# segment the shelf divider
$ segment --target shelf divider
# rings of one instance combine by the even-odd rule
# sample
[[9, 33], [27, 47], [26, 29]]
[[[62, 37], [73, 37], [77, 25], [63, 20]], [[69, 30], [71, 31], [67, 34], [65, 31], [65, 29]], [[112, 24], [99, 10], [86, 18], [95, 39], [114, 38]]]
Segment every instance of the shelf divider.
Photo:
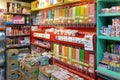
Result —
[[98, 39], [110, 40], [119, 41], [120, 41], [120, 37], [116, 37], [108, 36], [104, 36], [100, 35], [99, 37], [98, 35]]
[[116, 16], [120, 16], [120, 12], [118, 13], [108, 13], [103, 14], [101, 13], [97, 15], [100, 17], [111, 17]]

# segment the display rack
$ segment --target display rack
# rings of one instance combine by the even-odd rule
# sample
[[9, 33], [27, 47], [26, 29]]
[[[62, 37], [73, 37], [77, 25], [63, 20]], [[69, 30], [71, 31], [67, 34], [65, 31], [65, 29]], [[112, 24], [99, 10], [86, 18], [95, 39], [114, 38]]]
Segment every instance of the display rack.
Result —
[[[35, 40], [39, 40], [50, 41], [51, 43], [51, 47], [53, 48], [50, 50], [54, 52], [52, 61], [54, 65], [55, 64], [61, 67], [66, 69], [71, 72], [78, 75], [86, 80], [94, 80], [95, 78], [95, 72], [96, 66], [95, 68], [96, 62], [95, 64], [96, 57], [95, 59], [96, 53], [96, 32], [95, 15], [95, 10], [93, 5], [95, 5], [95, 0], [78, 0], [72, 1], [66, 0], [61, 3], [50, 6], [45, 7], [41, 8], [34, 8], [33, 4], [34, 6], [36, 2], [36, 1], [31, 4], [32, 8], [32, 20], [33, 18], [32, 35], [31, 33], [32, 37], [31, 42], [34, 46], [40, 47], [42, 46], [38, 44], [34, 44]], [[77, 23], [71, 23], [62, 21], [65, 23], [59, 23], [55, 22], [57, 16], [54, 12], [54, 9], [58, 8], [59, 10], [60, 6], [63, 10], [64, 12], [64, 8], [70, 8], [78, 6], [78, 7], [80, 9], [81, 4], [83, 9], [83, 5], [85, 5], [86, 4], [93, 4], [91, 9], [92, 9], [93, 15], [91, 17], [95, 16], [92, 18], [91, 22], [88, 22], [86, 21], [82, 23], [77, 21], [80, 17], [79, 12], [81, 10], [75, 10], [78, 12], [76, 12], [77, 14], [73, 14], [76, 15], [78, 14], [78, 19], [77, 17], [76, 19]], [[74, 62], [80, 65], [80, 67], [74, 64], [67, 62], [67, 61], [71, 60], [66, 57], [70, 54], [66, 51], [68, 50], [64, 50], [67, 52], [63, 55], [57, 55], [59, 54], [63, 54], [59, 52], [55, 52], [56, 44], [59, 45], [65, 46], [66, 49], [68, 49], [68, 47], [74, 48], [74, 50], [77, 49], [77, 48], [85, 51], [85, 54], [83, 51], [83, 54], [82, 59], [84, 56], [86, 60], [84, 61], [83, 59], [79, 60], [73, 59], [70, 57], [68, 58], [71, 58], [73, 62]], [[79, 32], [73, 36], [74, 35], [68, 35], [58, 34], [53, 31], [54, 32], [47, 32], [46, 30], [52, 29], [51, 28], [67, 30], [71, 30], [69, 31], [75, 30]], [[92, 42], [93, 40], [92, 44], [95, 46], [93, 46], [93, 50], [85, 50], [84, 47], [85, 49], [84, 40], [82, 44], [82, 42], [85, 38], [83, 38], [87, 35], [93, 35]], [[69, 39], [65, 40], [58, 40], [59, 35], [60, 36], [67, 37], [74, 39], [74, 38], [78, 38], [81, 42], [69, 41]], [[91, 53], [92, 57], [93, 58], [91, 58], [93, 62], [91, 63], [90, 64], [88, 60], [89, 58], [85, 56], [89, 56]], [[49, 12], [49, 10], [53, 11], [53, 14], [50, 13], [53, 16], [46, 15], [47, 9]], [[83, 68], [81, 70], [81, 66], [87, 67], [87, 69], [85, 72]], [[40, 11], [43, 17], [44, 15], [44, 18], [41, 18], [40, 15], [35, 15], [39, 13]], [[93, 69], [91, 73], [89, 73], [88, 68], [90, 69], [90, 66]], [[85, 14], [84, 10], [81, 14], [83, 16], [87, 15], [88, 17], [88, 14]], [[40, 21], [38, 20], [38, 24], [35, 23], [37, 19], [41, 19]], [[49, 21], [48, 22], [42, 23], [45, 19]], [[63, 19], [67, 19], [66, 14]], [[41, 47], [44, 49], [45, 49], [45, 47]], [[38, 17], [36, 20], [36, 16]], [[57, 17], [58, 19], [59, 17], [59, 16]], [[69, 2], [64, 2], [67, 1]], [[87, 19], [89, 18], [84, 18]], [[59, 22], [59, 20], [57, 21]], [[93, 23], [92, 21], [93, 19]], [[88, 12], [89, 14], [89, 11]]]
[[[120, 67], [116, 65], [120, 63], [116, 63], [114, 64], [114, 62], [112, 60], [110, 61], [111, 60], [105, 59], [105, 56], [106, 58], [105, 54], [106, 56], [105, 52], [110, 50], [108, 49], [112, 47], [113, 46], [109, 47], [107, 46], [112, 44], [108, 42], [112, 41], [110, 42], [112, 42], [114, 47], [116, 46], [117, 42], [119, 43], [120, 39], [119, 36], [120, 38], [119, 33], [118, 35], [114, 33], [116, 32], [117, 34], [117, 29], [116, 27], [116, 31], [114, 28], [113, 30], [113, 26], [115, 29], [115, 26], [117, 27], [116, 23], [117, 24], [118, 23], [113, 20], [119, 18], [120, 15], [118, 14], [120, 14], [118, 6], [120, 5], [120, 3], [119, 5], [120, 0], [97, 0], [97, 68], [96, 73], [98, 78], [99, 77], [106, 80], [120, 80], [120, 76], [119, 71], [115, 70], [113, 70], [115, 66], [116, 68], [120, 68]], [[114, 52], [112, 53], [107, 55], [112, 56], [112, 55], [114, 56], [117, 55], [115, 56], [120, 56], [115, 52]], [[105, 28], [108, 29], [108, 33], [107, 31], [102, 31], [106, 29]], [[107, 60], [105, 61], [109, 60], [108, 61], [108, 63], [104, 62], [104, 60]], [[113, 8], [117, 9], [115, 10], [115, 12]], [[110, 67], [113, 67], [113, 68], [112, 70]], [[114, 53], [116, 55], [114, 55], [112, 54]], [[112, 63], [113, 62], [114, 65], [113, 66]], [[101, 62], [104, 64], [99, 63]], [[115, 47], [114, 49], [114, 51], [115, 51]], [[114, 61], [113, 57], [111, 57], [113, 59]], [[103, 30], [101, 29], [104, 28]], [[105, 13], [104, 11], [105, 9]], [[111, 65], [110, 63], [111, 62]]]
[[[12, 22], [14, 21], [9, 22], [5, 21], [7, 22], [4, 22], [6, 27], [6, 39], [9, 38], [13, 38], [13, 39], [21, 37], [29, 37], [30, 39], [30, 15], [28, 14], [23, 14], [9, 13], [5, 13], [5, 17], [6, 15], [10, 15], [14, 17], [15, 16], [22, 16], [24, 18], [24, 22], [20, 23], [21, 24], [15, 23], [14, 22], [16, 21]], [[18, 48], [22, 46], [22, 47], [26, 47], [30, 46], [30, 43], [25, 45], [26, 44], [18, 44], [18, 46], [16, 41], [15, 45], [16, 44], [15, 46], [13, 41], [13, 45], [9, 46], [10, 47], [6, 46], [6, 48], [11, 48], [18, 47]], [[28, 22], [27, 22], [26, 18], [27, 19], [28, 16]], [[7, 45], [7, 42], [6, 43]]]
[[[18, 71], [18, 60], [15, 60], [18, 58], [18, 54], [20, 53], [15, 52], [14, 54], [12, 53], [9, 53], [8, 50], [12, 50], [17, 49], [17, 50], [21, 49], [28, 48], [29, 50], [27, 53], [31, 52], [30, 51], [30, 47], [31, 47], [30, 42], [30, 35], [31, 31], [30, 22], [30, 15], [28, 14], [12, 13], [6, 13], [4, 14], [5, 18], [5, 23], [4, 21], [5, 29], [5, 34], [6, 34], [5, 38], [6, 36], [5, 40], [6, 46], [5, 45], [6, 50], [5, 48], [6, 55], [6, 59], [5, 57], [6, 61], [6, 80], [8, 80], [9, 76], [10, 74], [11, 76], [10, 72], [10, 70], [12, 74], [12, 71], [15, 75], [15, 73], [13, 72]], [[12, 54], [14, 55], [13, 56], [9, 56]], [[9, 16], [12, 16], [10, 19]], [[15, 16], [19, 16], [17, 17], [15, 18]], [[12, 61], [9, 63], [7, 62]], [[13, 57], [13, 59], [10, 58]], [[14, 20], [16, 19], [16, 21]], [[17, 53], [17, 55], [15, 54]], [[16, 59], [15, 57], [16, 55]], [[13, 76], [15, 76], [14, 74]], [[12, 76], [11, 78], [13, 78]], [[19, 17], [21, 18], [18, 18]], [[14, 65], [11, 65], [12, 64]]]

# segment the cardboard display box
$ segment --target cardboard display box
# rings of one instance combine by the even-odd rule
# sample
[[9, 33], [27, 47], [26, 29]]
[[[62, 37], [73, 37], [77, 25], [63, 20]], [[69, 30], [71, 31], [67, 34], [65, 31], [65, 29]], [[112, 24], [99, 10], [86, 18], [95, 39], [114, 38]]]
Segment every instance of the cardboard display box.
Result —
[[40, 73], [44, 74], [46, 77], [51, 77], [51, 73], [57, 70], [59, 68], [57, 66], [53, 65], [49, 65], [45, 66], [40, 66], [39, 69]]
[[19, 64], [18, 66], [18, 61], [16, 60], [7, 60], [7, 68], [8, 72], [10, 70], [18, 70]]
[[10, 49], [8, 50], [7, 51], [7, 55], [6, 53], [7, 60], [18, 60], [18, 56], [19, 52], [17, 49]]
[[7, 80], [19, 80], [20, 76], [19, 78], [18, 70], [10, 70], [12, 71], [7, 71], [6, 77], [7, 75]]
[[24, 71], [26, 77], [31, 78], [33, 78], [38, 77], [39, 71], [38, 67], [39, 68], [38, 66], [33, 66], [33, 67], [27, 64], [23, 61], [20, 61], [20, 64], [19, 69], [23, 71]]
[[50, 80], [50, 77], [45, 76], [43, 73], [39, 72], [38, 80]]
[[20, 70], [19, 69], [19, 74], [20, 80], [25, 80], [25, 76], [23, 72]]
[[19, 70], [20, 74], [19, 72], [20, 76], [19, 75], [20, 79], [21, 80], [38, 80], [38, 76], [33, 77], [31, 78], [26, 76], [26, 75], [23, 71]]

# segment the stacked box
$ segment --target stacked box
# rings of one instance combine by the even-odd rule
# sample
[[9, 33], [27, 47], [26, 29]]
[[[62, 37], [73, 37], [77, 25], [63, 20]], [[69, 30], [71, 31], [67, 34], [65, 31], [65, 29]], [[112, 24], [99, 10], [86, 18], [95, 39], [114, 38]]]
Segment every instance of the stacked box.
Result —
[[21, 80], [25, 80], [25, 76], [23, 72], [20, 70], [19, 71], [19, 79]]
[[59, 69], [59, 67], [55, 65], [48, 65], [44, 66], [39, 66], [39, 73], [38, 80], [50, 80], [51, 78], [51, 74]]
[[10, 49], [6, 51], [8, 52], [6, 54], [7, 60], [18, 60], [18, 56], [19, 52], [18, 49]]
[[45, 76], [43, 73], [39, 72], [38, 80], [50, 80], [50, 77]]
[[12, 71], [7, 71], [7, 75], [5, 76], [7, 76], [7, 80], [19, 80], [19, 77], [18, 70], [10, 70]]
[[24, 49], [19, 49], [19, 53], [30, 53], [30, 52], [29, 48], [22, 48]]
[[24, 80], [38, 80], [38, 77], [32, 78], [28, 78], [30, 77], [25, 76]]
[[8, 49], [6, 52], [6, 59], [7, 59], [6, 63], [6, 67], [7, 73], [6, 72], [7, 80], [19, 80], [18, 67], [19, 66], [18, 63], [18, 57], [19, 51], [16, 49]]
[[11, 60], [7, 60], [7, 64], [6, 68], [7, 66], [7, 71], [12, 70], [18, 70], [18, 65], [19, 67], [18, 62], [19, 61]]
[[38, 79], [39, 69], [38, 68], [40, 67], [36, 66], [31, 66], [23, 61], [20, 61], [19, 71], [20, 70], [24, 73], [25, 77], [24, 75], [25, 80], [37, 80]]

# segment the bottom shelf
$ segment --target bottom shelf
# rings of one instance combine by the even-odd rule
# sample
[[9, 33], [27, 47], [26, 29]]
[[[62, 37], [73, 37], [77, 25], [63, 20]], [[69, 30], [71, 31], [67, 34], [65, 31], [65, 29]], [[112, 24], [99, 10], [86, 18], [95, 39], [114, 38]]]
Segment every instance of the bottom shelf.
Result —
[[79, 72], [81, 71], [76, 71], [76, 67], [71, 67], [70, 69], [70, 65], [56, 59], [53, 59], [53, 64], [54, 64], [63, 68], [71, 72], [72, 73], [73, 73], [83, 78], [85, 79], [83, 80], [94, 80], [94, 78], [86, 75], [86, 74]]
[[[96, 73], [101, 74], [101, 77], [103, 74], [103, 79], [106, 75], [107, 76], [106, 79], [109, 80], [109, 79], [111, 80], [120, 80], [120, 73], [115, 72], [110, 70], [108, 70], [98, 66], [96, 72]], [[112, 79], [109, 78], [114, 78]]]
[[29, 43], [28, 45], [24, 45], [12, 46], [8, 46], [5, 48], [9, 49], [16, 48], [21, 48], [30, 47]]

